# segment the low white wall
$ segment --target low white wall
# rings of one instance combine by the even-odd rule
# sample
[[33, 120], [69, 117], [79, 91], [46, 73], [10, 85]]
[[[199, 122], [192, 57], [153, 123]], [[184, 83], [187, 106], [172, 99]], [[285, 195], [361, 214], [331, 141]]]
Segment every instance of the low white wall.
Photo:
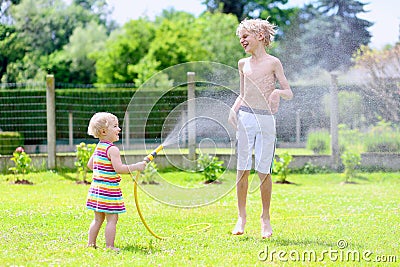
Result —
[[[362, 155], [361, 166], [370, 168], [383, 169], [393, 171], [400, 171], [400, 153], [363, 153]], [[331, 166], [331, 157], [328, 155], [305, 155], [303, 156], [295, 155], [290, 165], [291, 168], [299, 168], [303, 166], [307, 163], [310, 163], [316, 166], [325, 167]], [[186, 166], [187, 162], [185, 159], [188, 155], [168, 155], [168, 158], [164, 155], [158, 155], [155, 160], [156, 163], [159, 168], [171, 167], [171, 162], [173, 162], [180, 166]], [[57, 159], [56, 161], [57, 167], [68, 168], [74, 169], [75, 167], [74, 163], [76, 159], [74, 155], [57, 155]], [[47, 163], [47, 154], [30, 154], [32, 161], [32, 165], [37, 169], [46, 169]], [[229, 169], [236, 169], [236, 155], [217, 155], [217, 157], [225, 162], [225, 166]], [[0, 171], [4, 173], [9, 169], [7, 168], [14, 166], [14, 162], [10, 160], [11, 156], [0, 156]], [[121, 157], [129, 163], [134, 163], [143, 160], [143, 155], [130, 155]]]

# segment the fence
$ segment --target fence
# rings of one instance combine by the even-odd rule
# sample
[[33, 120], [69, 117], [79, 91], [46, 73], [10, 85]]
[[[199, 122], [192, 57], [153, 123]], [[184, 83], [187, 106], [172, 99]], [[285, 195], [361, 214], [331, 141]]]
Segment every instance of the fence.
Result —
[[[149, 90], [139, 95], [134, 88], [93, 88], [89, 86], [74, 88], [57, 88], [61, 84], [56, 84], [52, 76], [47, 77], [46, 83], [25, 84], [2, 90], [0, 97], [0, 104], [2, 111], [2, 115], [0, 119], [0, 130], [21, 133], [24, 138], [23, 144], [27, 152], [33, 154], [48, 154], [48, 165], [51, 169], [56, 166], [55, 157], [57, 152], [75, 152], [75, 145], [81, 142], [92, 143], [97, 141], [86, 134], [90, 117], [96, 112], [107, 111], [116, 114], [122, 121], [124, 143], [118, 143], [130, 149], [134, 149], [136, 144], [144, 142], [160, 142], [163, 128], [174, 128], [166, 122], [166, 118], [174, 114], [177, 118], [173, 119], [169, 118], [170, 123], [182, 119], [188, 110], [187, 103], [192, 103], [188, 99], [199, 98], [216, 99], [228, 108], [232, 105], [237, 96], [237, 91], [222, 88], [207, 90], [207, 85], [195, 82], [194, 73], [188, 73], [189, 80], [186, 86], [178, 86], [170, 91], [161, 93], [156, 90]], [[291, 103], [282, 102], [281, 107], [284, 112], [276, 114], [279, 144], [289, 143], [293, 146], [303, 146], [308, 128], [329, 128], [329, 119], [314, 115], [323, 113], [314, 105], [310, 105], [308, 109], [304, 109], [304, 102], [307, 98], [303, 96], [302, 102], [296, 99]], [[9, 155], [15, 148], [15, 144], [5, 139]], [[325, 88], [321, 90], [316, 90], [320, 99], [329, 89]], [[192, 130], [187, 130], [187, 135], [191, 135], [190, 140], [197, 140]], [[170, 112], [182, 104], [182, 113], [176, 113]], [[135, 94], [135, 106], [133, 112], [129, 105]], [[189, 154], [194, 154], [194, 145], [192, 141]], [[185, 120], [196, 116], [192, 111]], [[149, 114], [143, 114], [143, 110], [150, 110]], [[302, 95], [301, 91], [296, 92], [294, 87], [295, 94]], [[217, 118], [224, 121], [228, 118]], [[188, 94], [188, 88], [193, 92]], [[203, 90], [198, 90], [199, 86]]]
[[[23, 137], [23, 144], [27, 152], [31, 154], [46, 154], [54, 160], [47, 159], [48, 166], [53, 169], [56, 164], [55, 159], [55, 154], [74, 152], [76, 144], [81, 142], [92, 143], [97, 141], [87, 135], [87, 128], [90, 117], [96, 112], [107, 111], [114, 113], [120, 118], [124, 134], [122, 140], [116, 144], [131, 149], [142, 148], [142, 143], [160, 143], [163, 136], [163, 130], [167, 129], [171, 130], [179, 120], [189, 120], [193, 115], [188, 116], [188, 97], [193, 99], [193, 95], [188, 95], [188, 85], [194, 85], [196, 89], [194, 97], [197, 99], [204, 98], [211, 103], [214, 98], [220, 104], [230, 108], [237, 96], [237, 89], [216, 88], [198, 81], [179, 84], [167, 92], [162, 92], [156, 89], [147, 88], [145, 92], [139, 93], [132, 87], [111, 88], [107, 85], [101, 88], [92, 86], [68, 86], [69, 88], [59, 88], [65, 85], [56, 84], [50, 77], [47, 83], [28, 84], [12, 86], [0, 90], [0, 105], [1, 109], [0, 130], [7, 132], [19, 132]], [[338, 111], [338, 91], [344, 88], [338, 88], [336, 78], [332, 75], [332, 86], [318, 87], [291, 87], [296, 97], [291, 101], [281, 101], [280, 111], [275, 115], [278, 138], [278, 146], [304, 147], [304, 142], [310, 129], [330, 129], [332, 140], [331, 150], [333, 153], [326, 165], [336, 167], [339, 162]], [[8, 148], [8, 152], [2, 155], [10, 155], [17, 145], [2, 135], [0, 142], [0, 149]], [[331, 94], [330, 117], [325, 113], [321, 98]], [[220, 113], [217, 121], [226, 121], [227, 113]], [[134, 95], [134, 107], [130, 106]], [[229, 147], [231, 139], [224, 143]], [[186, 136], [193, 132], [186, 130]], [[206, 131], [206, 135], [212, 135], [212, 133]], [[50, 99], [55, 99], [52, 106]], [[201, 137], [198, 131], [197, 138]], [[199, 140], [195, 138], [197, 145]]]

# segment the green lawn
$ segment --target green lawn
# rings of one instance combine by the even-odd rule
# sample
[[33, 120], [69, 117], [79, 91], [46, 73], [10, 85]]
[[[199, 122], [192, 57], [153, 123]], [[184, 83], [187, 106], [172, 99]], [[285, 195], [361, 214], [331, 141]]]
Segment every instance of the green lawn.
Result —
[[[0, 245], [0, 266], [220, 266], [262, 266], [266, 264], [292, 266], [397, 266], [400, 262], [399, 227], [400, 223], [399, 204], [400, 173], [381, 173], [363, 174], [355, 180], [356, 184], [340, 184], [344, 179], [342, 174], [290, 175], [288, 180], [294, 183], [290, 185], [273, 184], [272, 219], [274, 234], [270, 240], [261, 240], [259, 231], [260, 195], [254, 184], [248, 197], [248, 222], [244, 236], [230, 236], [237, 215], [235, 193], [232, 186], [236, 175], [232, 172], [224, 174], [221, 184], [205, 185], [201, 183], [201, 175], [184, 173], [161, 173], [160, 185], [140, 185], [139, 196], [143, 213], [152, 229], [159, 235], [170, 237], [164, 240], [157, 240], [149, 234], [138, 217], [134, 203], [133, 184], [129, 176], [124, 176], [122, 187], [128, 212], [120, 216], [115, 244], [123, 250], [119, 254], [104, 250], [104, 226], [98, 240], [99, 249], [86, 248], [87, 231], [93, 214], [84, 207], [88, 186], [76, 184], [74, 173], [61, 174], [44, 172], [30, 175], [34, 185], [15, 185], [7, 181], [12, 175], [0, 177]], [[180, 197], [184, 206], [191, 198], [194, 204], [211, 203], [195, 208], [181, 208], [161, 203], [155, 199], [179, 205], [175, 200]], [[197, 232], [183, 233], [187, 226], [197, 223], [209, 223], [211, 227], [205, 231], [199, 226]], [[190, 192], [184, 196], [175, 189], [179, 188]], [[377, 261], [395, 261], [398, 263], [378, 263]], [[151, 197], [142, 190], [152, 193]], [[341, 249], [338, 245], [348, 244]]]

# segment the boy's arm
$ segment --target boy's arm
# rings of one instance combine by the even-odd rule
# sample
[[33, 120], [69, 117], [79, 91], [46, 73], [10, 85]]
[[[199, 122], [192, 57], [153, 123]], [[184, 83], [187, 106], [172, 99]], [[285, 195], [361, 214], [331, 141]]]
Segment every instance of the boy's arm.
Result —
[[275, 69], [275, 75], [280, 85], [280, 90], [275, 90], [280, 96], [281, 97], [286, 100], [289, 100], [293, 98], [293, 93], [291, 89], [284, 73], [283, 67], [279, 59], [276, 60], [275, 65], [274, 71]]
[[243, 59], [238, 61], [238, 66], [240, 78], [240, 93], [230, 110], [229, 115], [228, 122], [233, 126], [236, 128], [237, 128], [237, 118], [236, 114], [239, 110], [240, 106], [242, 105], [244, 93], [244, 82], [243, 67], [244, 63]]
[[237, 113], [241, 105], [242, 105], [244, 93], [244, 75], [243, 73], [244, 59], [242, 59], [238, 61], [238, 66], [240, 81], [240, 93], [236, 100], [231, 109], [236, 113]]
[[146, 162], [137, 162], [139, 163], [127, 165], [122, 163], [119, 149], [115, 146], [111, 146], [108, 150], [108, 155], [111, 161], [113, 167], [116, 172], [122, 174], [130, 173], [132, 171], [143, 171], [146, 165]]

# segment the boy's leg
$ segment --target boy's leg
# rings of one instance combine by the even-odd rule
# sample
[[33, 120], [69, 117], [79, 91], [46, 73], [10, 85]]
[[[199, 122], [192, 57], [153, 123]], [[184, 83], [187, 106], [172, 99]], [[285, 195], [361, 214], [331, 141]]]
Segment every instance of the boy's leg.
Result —
[[261, 225], [261, 232], [262, 238], [268, 238], [272, 236], [272, 228], [270, 222], [270, 206], [272, 190], [272, 183], [271, 174], [265, 174], [258, 172], [258, 173], [260, 180], [260, 188], [262, 204]]
[[233, 235], [240, 235], [244, 233], [244, 229], [246, 222], [246, 203], [248, 187], [248, 178], [250, 171], [248, 170], [238, 170], [237, 173], [237, 182], [236, 180], [237, 186], [237, 194], [238, 216], [238, 220], [233, 231], [232, 232]]
[[116, 233], [116, 225], [118, 221], [118, 214], [106, 214], [107, 223], [106, 226], [105, 231], [106, 247], [115, 250], [120, 250], [116, 248], [115, 249], [114, 244]]
[[96, 240], [100, 229], [105, 218], [105, 214], [103, 213], [94, 211], [95, 218], [94, 219], [91, 224], [89, 228], [88, 237], [88, 246], [92, 247], [96, 247]]

